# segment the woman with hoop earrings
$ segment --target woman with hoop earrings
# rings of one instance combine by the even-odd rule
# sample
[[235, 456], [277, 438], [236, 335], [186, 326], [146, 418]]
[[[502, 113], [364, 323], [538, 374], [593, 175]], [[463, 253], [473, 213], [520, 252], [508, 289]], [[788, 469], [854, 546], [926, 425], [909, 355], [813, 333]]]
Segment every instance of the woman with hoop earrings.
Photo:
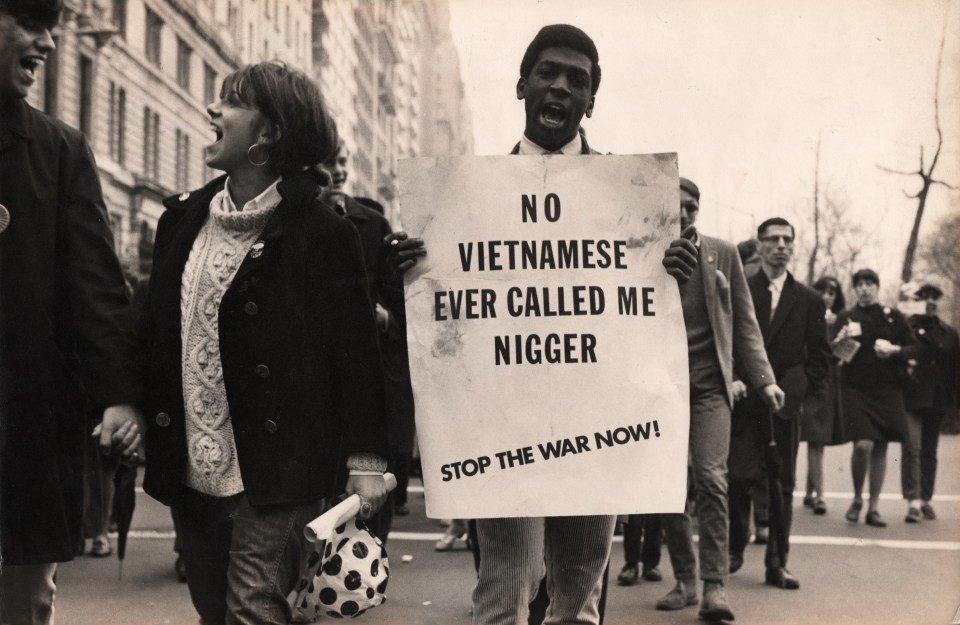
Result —
[[324, 500], [344, 490], [362, 497], [360, 518], [370, 518], [387, 495], [382, 478], [387, 450], [382, 371], [357, 230], [318, 200], [322, 176], [311, 166], [325, 160], [338, 144], [337, 132], [317, 87], [306, 75], [276, 62], [247, 66], [226, 77], [218, 100], [207, 107], [216, 140], [205, 148], [206, 165], [226, 172], [202, 188], [167, 199], [157, 229], [151, 283], [141, 322], [148, 393], [148, 438], [144, 491], [174, 508], [181, 526], [182, 552], [192, 602], [206, 625], [290, 623], [287, 595], [297, 583], [303, 550], [303, 526], [322, 511]]

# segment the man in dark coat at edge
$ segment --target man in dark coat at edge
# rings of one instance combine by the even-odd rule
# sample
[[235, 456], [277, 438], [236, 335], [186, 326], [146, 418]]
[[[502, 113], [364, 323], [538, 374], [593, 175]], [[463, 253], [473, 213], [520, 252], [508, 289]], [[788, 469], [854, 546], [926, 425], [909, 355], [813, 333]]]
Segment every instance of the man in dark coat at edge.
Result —
[[919, 343], [919, 352], [911, 363], [915, 366], [904, 386], [904, 396], [907, 413], [907, 435], [902, 448], [901, 476], [903, 495], [908, 502], [907, 523], [919, 523], [921, 519], [936, 520], [936, 514], [931, 503], [933, 496], [937, 465], [937, 449], [942, 421], [946, 413], [957, 408], [957, 394], [960, 387], [960, 341], [956, 330], [942, 321], [938, 315], [938, 302], [944, 293], [937, 285], [926, 283], [917, 290], [914, 298], [925, 302], [924, 314], [911, 315], [908, 321]]
[[360, 237], [365, 269], [370, 289], [370, 301], [374, 304], [383, 369], [390, 452], [387, 469], [397, 477], [397, 487], [377, 514], [367, 521], [367, 527], [385, 543], [391, 528], [395, 508], [400, 516], [407, 512], [404, 499], [402, 509], [395, 498], [401, 488], [405, 494], [414, 443], [414, 402], [410, 379], [407, 351], [405, 311], [402, 276], [388, 260], [390, 245], [385, 240], [393, 231], [383, 212], [383, 207], [373, 199], [353, 197], [344, 191], [349, 174], [349, 152], [341, 142], [336, 152], [322, 167], [330, 174], [331, 182], [324, 189], [322, 200], [354, 225]]
[[[804, 398], [821, 387], [827, 375], [831, 356], [827, 336], [824, 301], [816, 291], [797, 282], [787, 266], [793, 255], [795, 234], [793, 226], [783, 218], [775, 217], [760, 223], [758, 233], [761, 270], [747, 279], [767, 355], [779, 385], [786, 394], [785, 406], [773, 417], [773, 434], [780, 462], [779, 480], [783, 501], [779, 517], [787, 544], [778, 545], [776, 531], [771, 530], [765, 556], [765, 583], [784, 589], [799, 589], [799, 581], [786, 569], [791, 521], [797, 451], [799, 443], [800, 411]], [[742, 567], [745, 548], [748, 542], [751, 493], [758, 482], [766, 486], [765, 450], [770, 439], [770, 420], [767, 407], [758, 397], [742, 388], [744, 397], [737, 402], [732, 417], [729, 463], [730, 551], [730, 573]], [[769, 521], [774, 522], [775, 515], [771, 512]]]
[[92, 152], [80, 132], [30, 107], [25, 100], [40, 65], [55, 47], [50, 31], [60, 21], [61, 0], [0, 0], [0, 569], [0, 571], [0, 619], [5, 623], [48, 623], [53, 618], [56, 564], [73, 558], [81, 536], [83, 457], [84, 436], [91, 436], [85, 410], [103, 411], [102, 423], [93, 430], [104, 450], [113, 449], [131, 462], [141, 458], [142, 417], [133, 405], [143, 398], [123, 276], [115, 251]]
[[[473, 594], [475, 625], [487, 625], [526, 622], [530, 602], [536, 594], [545, 570], [552, 592], [546, 616], [546, 622], [598, 623], [602, 583], [608, 562], [616, 517], [603, 515], [565, 517], [478, 519], [480, 559], [478, 582]], [[597, 49], [592, 39], [580, 29], [570, 25], [556, 24], [543, 27], [528, 46], [520, 65], [520, 77], [516, 87], [516, 97], [525, 103], [525, 131], [511, 153], [523, 155], [579, 155], [600, 154], [589, 146], [579, 130], [582, 119], [592, 115], [601, 75]], [[671, 242], [662, 261], [667, 271], [681, 283], [690, 278], [697, 266], [696, 249], [690, 241], [683, 237]], [[397, 240], [395, 262], [401, 270], [409, 269], [425, 252], [422, 239], [411, 239], [401, 232], [390, 237]]]

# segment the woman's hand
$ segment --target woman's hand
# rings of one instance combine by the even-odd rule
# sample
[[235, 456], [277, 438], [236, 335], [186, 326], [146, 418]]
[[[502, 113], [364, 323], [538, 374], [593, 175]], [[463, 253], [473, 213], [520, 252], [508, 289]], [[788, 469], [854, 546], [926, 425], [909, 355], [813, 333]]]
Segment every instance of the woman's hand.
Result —
[[874, 346], [874, 350], [878, 358], [883, 359], [887, 359], [899, 353], [901, 349], [899, 345], [896, 345], [885, 339], [880, 338], [875, 341]]
[[382, 475], [350, 475], [346, 485], [346, 491], [347, 495], [358, 494], [361, 500], [360, 509], [358, 519], [366, 520], [375, 515], [385, 501], [388, 493], [385, 482]]

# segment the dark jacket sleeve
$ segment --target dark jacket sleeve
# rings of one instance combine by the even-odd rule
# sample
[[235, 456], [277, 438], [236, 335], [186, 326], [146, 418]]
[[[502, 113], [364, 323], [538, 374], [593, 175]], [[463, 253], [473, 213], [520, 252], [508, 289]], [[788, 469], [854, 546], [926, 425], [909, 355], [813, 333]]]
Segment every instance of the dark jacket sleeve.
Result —
[[917, 357], [921, 352], [921, 347], [912, 329], [902, 313], [894, 308], [891, 312], [894, 326], [894, 331], [896, 338], [895, 343], [902, 347], [898, 357], [903, 360]]
[[806, 350], [805, 371], [810, 384], [809, 394], [822, 387], [828, 373], [832, 356], [829, 344], [827, 340], [827, 330], [825, 317], [826, 309], [822, 298], [817, 296], [812, 299], [811, 311], [808, 316], [808, 324], [805, 332], [806, 338]]
[[92, 407], [99, 409], [115, 404], [142, 400], [142, 384], [124, 277], [116, 255], [93, 155], [85, 139], [81, 136], [69, 142], [63, 156], [71, 162], [65, 164], [68, 175], [59, 232], [67, 261], [62, 264], [66, 274], [62, 283], [69, 292], [68, 299], [77, 330], [77, 343], [85, 391]]
[[327, 253], [325, 260], [328, 267], [323, 273], [330, 282], [331, 298], [324, 304], [317, 303], [327, 314], [319, 322], [330, 324], [330, 329], [324, 335], [333, 339], [331, 356], [336, 359], [335, 401], [340, 410], [341, 428], [343, 434], [342, 449], [347, 454], [360, 452], [377, 454], [386, 458], [389, 451], [384, 394], [383, 372], [377, 340], [377, 332], [373, 308], [370, 302], [360, 242], [356, 229], [344, 220], [330, 220], [332, 235], [337, 242], [332, 253]]

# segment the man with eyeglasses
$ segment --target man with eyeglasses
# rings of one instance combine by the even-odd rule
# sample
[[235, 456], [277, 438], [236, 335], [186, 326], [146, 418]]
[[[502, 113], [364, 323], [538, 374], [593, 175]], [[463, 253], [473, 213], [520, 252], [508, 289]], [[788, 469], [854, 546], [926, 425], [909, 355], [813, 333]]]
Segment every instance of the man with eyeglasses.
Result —
[[[786, 396], [784, 407], [770, 419], [767, 406], [748, 391], [733, 412], [730, 447], [729, 497], [730, 505], [730, 571], [734, 572], [742, 566], [745, 547], [748, 541], [751, 491], [766, 475], [765, 448], [769, 444], [771, 423], [780, 461], [779, 480], [783, 505], [779, 515], [770, 514], [771, 522], [780, 521], [785, 545], [778, 544], [777, 531], [771, 530], [765, 556], [766, 584], [784, 589], [799, 589], [799, 581], [786, 569], [800, 423], [799, 414], [804, 397], [823, 384], [828, 370], [830, 355], [825, 322], [825, 305], [817, 292], [797, 282], [787, 268], [793, 256], [795, 232], [791, 224], [783, 218], [775, 217], [763, 222], [758, 229], [761, 270], [749, 278], [748, 282], [768, 359]], [[771, 497], [770, 505], [775, 506], [775, 498]]]

